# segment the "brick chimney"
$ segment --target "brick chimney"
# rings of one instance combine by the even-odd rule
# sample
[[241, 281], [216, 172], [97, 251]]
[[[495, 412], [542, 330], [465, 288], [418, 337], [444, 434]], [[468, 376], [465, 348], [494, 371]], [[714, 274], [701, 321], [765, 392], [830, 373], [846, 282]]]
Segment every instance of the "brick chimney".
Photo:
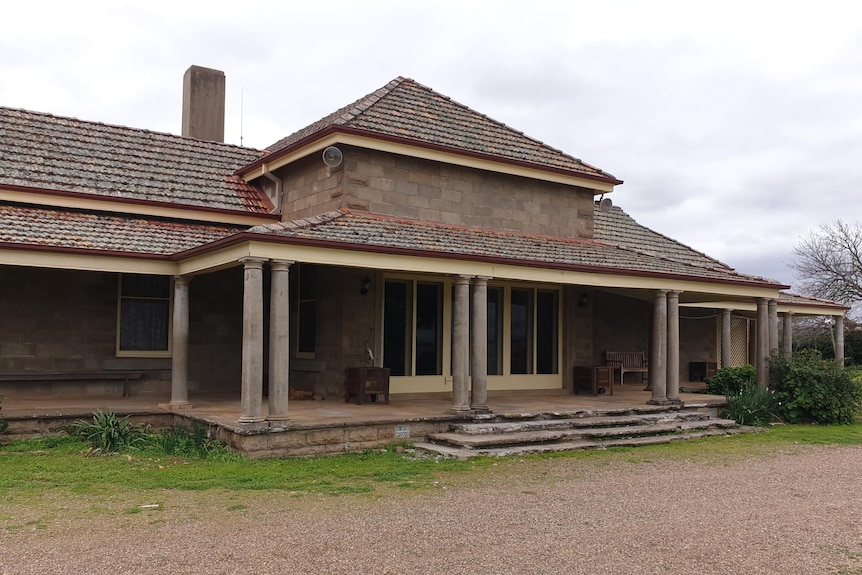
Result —
[[184, 73], [183, 84], [182, 135], [186, 137], [219, 142], [224, 142], [225, 90], [225, 77], [224, 72], [199, 66], [193, 65]]

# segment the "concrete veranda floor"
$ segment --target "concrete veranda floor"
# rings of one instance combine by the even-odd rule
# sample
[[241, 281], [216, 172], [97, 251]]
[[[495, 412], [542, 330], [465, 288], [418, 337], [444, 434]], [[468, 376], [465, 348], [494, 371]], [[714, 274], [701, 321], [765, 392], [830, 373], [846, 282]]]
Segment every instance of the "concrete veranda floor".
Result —
[[[450, 411], [451, 399], [448, 394], [408, 395], [391, 395], [389, 405], [382, 402], [367, 402], [359, 405], [338, 400], [294, 400], [289, 403], [290, 427], [324, 427], [330, 425], [454, 418]], [[573, 394], [564, 390], [525, 392], [489, 392], [488, 406], [492, 412], [499, 415], [541, 412], [566, 412], [570, 411], [628, 409], [646, 405], [652, 394], [636, 384], [615, 385], [613, 395]], [[2, 416], [8, 420], [19, 419], [87, 416], [98, 410], [111, 411], [119, 415], [167, 412], [161, 405], [168, 403], [170, 396], [151, 395], [126, 397], [70, 396], [55, 396], [25, 397], [9, 395], [2, 402]], [[189, 399], [192, 405], [191, 409], [183, 410], [181, 414], [231, 428], [236, 428], [241, 411], [239, 395], [191, 393]], [[685, 404], [710, 404], [723, 403], [724, 397], [697, 393], [683, 392], [680, 397]], [[702, 384], [683, 384], [687, 390], [702, 388]], [[264, 398], [264, 415], [266, 412], [266, 398]]]

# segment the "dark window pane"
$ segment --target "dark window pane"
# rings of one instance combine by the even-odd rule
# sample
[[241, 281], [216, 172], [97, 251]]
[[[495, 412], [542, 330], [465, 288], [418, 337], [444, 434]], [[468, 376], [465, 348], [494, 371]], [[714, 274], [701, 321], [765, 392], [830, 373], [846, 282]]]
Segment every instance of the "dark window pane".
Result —
[[417, 296], [416, 317], [417, 326], [416, 333], [416, 375], [436, 375], [441, 373], [442, 343], [442, 286], [438, 284], [419, 283], [416, 289]]
[[503, 290], [500, 288], [489, 288], [487, 298], [487, 319], [488, 327], [487, 358], [487, 373], [490, 375], [502, 375], [502, 366], [503, 356], [502, 352], [503, 338], [502, 322], [503, 310]]
[[166, 276], [130, 274], [122, 274], [122, 287], [121, 292], [123, 297], [132, 297], [155, 298], [170, 299], [171, 278]]
[[121, 304], [120, 333], [120, 351], [168, 351], [169, 325], [169, 318], [170, 308], [168, 300], [122, 299]]
[[302, 301], [299, 304], [299, 327], [298, 334], [297, 351], [307, 353], [311, 353], [315, 352], [316, 331], [316, 300]]
[[525, 374], [532, 373], [532, 305], [531, 290], [520, 290], [512, 289], [511, 294], [511, 374]]
[[549, 291], [537, 291], [536, 299], [536, 373], [543, 374], [552, 374], [558, 372], [558, 327], [557, 292]]
[[407, 375], [408, 362], [407, 358], [408, 342], [408, 311], [412, 314], [412, 310], [408, 310], [408, 297], [407, 284], [403, 282], [386, 282], [384, 290], [384, 333], [383, 366], [390, 368], [390, 375], [399, 376]]

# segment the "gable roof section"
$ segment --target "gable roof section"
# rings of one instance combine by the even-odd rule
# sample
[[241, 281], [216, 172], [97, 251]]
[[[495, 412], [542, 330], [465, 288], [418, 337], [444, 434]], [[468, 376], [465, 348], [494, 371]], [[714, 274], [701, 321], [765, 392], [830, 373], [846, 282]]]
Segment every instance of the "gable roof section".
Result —
[[51, 250], [132, 255], [167, 256], [221, 239], [247, 229], [243, 228], [139, 217], [128, 217], [71, 210], [9, 205], [0, 205], [0, 247], [28, 249], [47, 248]]
[[622, 183], [611, 175], [471, 109], [410, 79], [399, 77], [380, 89], [368, 95], [277, 142], [268, 148], [270, 153], [262, 161], [267, 161], [286, 152], [293, 147], [334, 131], [342, 131], [380, 137], [448, 151], [557, 171], [617, 184]]
[[40, 113], [0, 107], [0, 188], [71, 193], [110, 198], [184, 205], [207, 209], [225, 210], [265, 215], [273, 208], [264, 194], [233, 175], [236, 170], [261, 156], [260, 151], [220, 143], [197, 140], [173, 135], [79, 120]]
[[602, 241], [570, 239], [466, 227], [339, 210], [307, 219], [260, 225], [249, 229], [250, 235], [258, 234], [262, 239], [279, 238], [330, 247], [350, 247], [361, 250], [494, 261], [516, 265], [545, 266], [551, 268], [651, 276], [663, 275], [702, 281], [715, 281], [777, 288], [784, 287], [779, 282], [737, 273], [724, 266], [705, 267]]

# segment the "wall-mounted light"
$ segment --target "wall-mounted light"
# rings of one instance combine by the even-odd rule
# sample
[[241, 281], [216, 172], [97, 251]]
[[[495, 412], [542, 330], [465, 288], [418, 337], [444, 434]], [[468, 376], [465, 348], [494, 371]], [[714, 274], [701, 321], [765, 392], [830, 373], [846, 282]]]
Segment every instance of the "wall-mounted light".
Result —
[[587, 306], [589, 297], [587, 292], [583, 292], [585, 293], [582, 293], [579, 299], [577, 304], [579, 308], [583, 308]]
[[370, 278], [367, 276], [363, 278], [362, 283], [360, 290], [360, 294], [363, 296], [367, 296], [370, 290], [371, 282]]

